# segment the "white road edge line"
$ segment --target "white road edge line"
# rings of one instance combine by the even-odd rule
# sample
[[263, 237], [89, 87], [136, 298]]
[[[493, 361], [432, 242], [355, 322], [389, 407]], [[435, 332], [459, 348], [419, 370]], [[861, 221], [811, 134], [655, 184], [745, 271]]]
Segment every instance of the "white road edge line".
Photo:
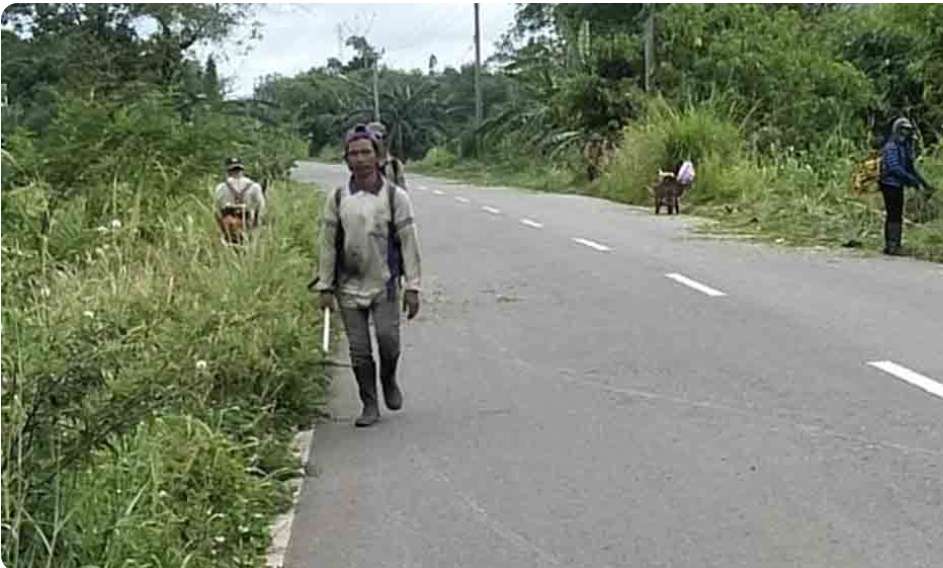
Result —
[[890, 361], [873, 361], [866, 364], [879, 369], [928, 392], [938, 397], [943, 398], [943, 384], [940, 383], [907, 368]]
[[433, 190], [433, 193], [436, 195], [444, 195], [445, 193], [443, 191], [439, 190]]
[[524, 218], [520, 220], [521, 223], [528, 226], [539, 229], [543, 227], [543, 224], [539, 223], [530, 219]]
[[456, 199], [455, 200], [461, 203], [470, 203], [470, 200], [467, 198], [458, 196], [454, 198]]
[[[271, 539], [270, 544], [266, 552], [266, 568], [282, 568], [291, 534], [304, 477], [298, 480], [293, 480], [289, 483], [292, 488], [292, 505], [288, 511], [278, 516], [269, 527], [269, 531]], [[300, 465], [302, 470], [306, 469], [310, 460], [311, 441], [314, 433], [314, 428], [297, 433], [293, 441], [293, 449], [300, 454]]]
[[482, 210], [496, 215], [500, 214], [500, 210], [489, 206], [482, 206]]
[[677, 273], [667, 273], [665, 276], [682, 284], [692, 288], [712, 297], [719, 297], [726, 296], [725, 293], [700, 283]]
[[586, 246], [602, 252], [607, 252], [613, 250], [609, 247], [595, 242], [587, 239], [581, 238], [573, 238], [572, 240], [575, 242]]

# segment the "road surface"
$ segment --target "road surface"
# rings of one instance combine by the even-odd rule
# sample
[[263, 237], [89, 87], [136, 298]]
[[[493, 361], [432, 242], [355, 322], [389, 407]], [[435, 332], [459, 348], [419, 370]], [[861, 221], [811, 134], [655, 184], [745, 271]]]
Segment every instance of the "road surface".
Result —
[[[312, 451], [314, 470], [302, 489], [285, 563], [288, 568], [379, 567], [709, 567], [936, 568], [943, 565], [943, 357], [943, 266], [909, 259], [855, 256], [844, 252], [788, 249], [698, 236], [688, 230], [693, 221], [589, 198], [502, 188], [487, 189], [410, 174], [423, 255], [424, 283], [422, 314], [403, 326], [404, 353], [401, 370], [406, 407], [369, 429], [354, 429], [350, 420], [360, 411], [352, 376], [343, 381], [333, 410], [338, 420], [317, 426]], [[333, 187], [347, 177], [342, 167], [305, 162], [296, 172], [296, 178]]]

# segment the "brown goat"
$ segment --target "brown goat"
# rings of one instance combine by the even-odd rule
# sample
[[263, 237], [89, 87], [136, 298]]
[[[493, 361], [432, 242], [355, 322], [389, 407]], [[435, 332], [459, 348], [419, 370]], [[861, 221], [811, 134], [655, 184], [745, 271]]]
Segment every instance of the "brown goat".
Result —
[[217, 218], [224, 242], [231, 244], [242, 244], [245, 240], [247, 228], [247, 214], [244, 207], [229, 206], [223, 209]]
[[666, 206], [669, 215], [673, 213], [680, 214], [680, 199], [690, 186], [680, 183], [671, 173], [659, 172], [659, 182], [650, 190], [654, 198], [655, 214], [658, 215], [662, 206]]

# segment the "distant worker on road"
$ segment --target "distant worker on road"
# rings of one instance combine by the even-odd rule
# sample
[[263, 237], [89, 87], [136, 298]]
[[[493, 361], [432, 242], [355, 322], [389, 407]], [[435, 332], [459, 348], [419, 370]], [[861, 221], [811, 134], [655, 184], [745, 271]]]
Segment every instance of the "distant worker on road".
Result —
[[404, 171], [404, 165], [400, 160], [390, 154], [387, 142], [387, 134], [386, 127], [380, 122], [372, 122], [366, 126], [372, 131], [378, 142], [380, 154], [380, 172], [387, 180], [404, 189], [407, 189]]
[[917, 171], [914, 164], [915, 157], [914, 152], [915, 129], [913, 123], [906, 118], [900, 117], [893, 122], [890, 136], [882, 149], [880, 167], [879, 184], [884, 200], [886, 213], [885, 226], [885, 244], [884, 253], [890, 255], [901, 255], [901, 248], [903, 221], [904, 193], [905, 186], [922, 187], [930, 194], [935, 190]]

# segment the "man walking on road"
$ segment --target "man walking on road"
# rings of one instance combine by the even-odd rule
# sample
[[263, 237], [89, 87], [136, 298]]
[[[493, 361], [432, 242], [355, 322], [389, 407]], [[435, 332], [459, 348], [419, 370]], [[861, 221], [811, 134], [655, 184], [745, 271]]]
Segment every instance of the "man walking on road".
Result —
[[376, 367], [372, 354], [369, 320], [372, 315], [380, 356], [379, 375], [387, 408], [396, 411], [402, 407], [402, 394], [396, 382], [396, 367], [400, 352], [399, 282], [404, 279], [403, 308], [410, 320], [418, 314], [421, 269], [418, 237], [411, 201], [407, 193], [382, 175], [380, 168], [380, 143], [371, 130], [361, 125], [354, 128], [345, 138], [344, 156], [352, 175], [346, 185], [335, 189], [327, 198], [323, 212], [319, 264], [315, 287], [320, 293], [320, 308], [334, 309], [336, 295], [349, 342], [351, 361], [364, 411], [354, 424], [359, 427], [370, 426], [380, 418], [376, 384]]
[[881, 155], [879, 184], [884, 198], [886, 213], [884, 254], [895, 255], [900, 254], [903, 222], [904, 190], [905, 186], [922, 187], [930, 194], [934, 189], [916, 170], [914, 164], [914, 127], [909, 119], [899, 118], [894, 121], [890, 138], [883, 147]]
[[380, 157], [380, 170], [385, 177], [396, 185], [407, 190], [404, 172], [404, 166], [402, 162], [390, 154], [386, 137], [387, 134], [385, 126], [380, 122], [373, 122], [367, 125], [367, 126], [374, 134], [378, 142]]

